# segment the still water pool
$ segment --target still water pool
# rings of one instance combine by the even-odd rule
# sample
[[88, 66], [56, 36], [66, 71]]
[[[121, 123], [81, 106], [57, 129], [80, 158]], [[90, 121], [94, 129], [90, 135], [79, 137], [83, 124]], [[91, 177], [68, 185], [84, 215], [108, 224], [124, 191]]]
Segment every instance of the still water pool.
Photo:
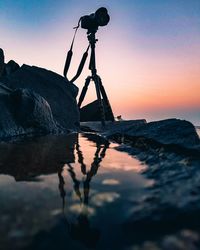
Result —
[[145, 179], [140, 173], [147, 168], [141, 162], [125, 153], [115, 150], [116, 144], [110, 143], [93, 134], [72, 134], [68, 136], [49, 136], [18, 142], [0, 144], [0, 249], [87, 249], [91, 248], [102, 249], [129, 249], [133, 243], [131, 239], [132, 231], [129, 236], [123, 232], [123, 224], [128, 221], [135, 205], [139, 206], [146, 195], [146, 190], [154, 184], [153, 180]]

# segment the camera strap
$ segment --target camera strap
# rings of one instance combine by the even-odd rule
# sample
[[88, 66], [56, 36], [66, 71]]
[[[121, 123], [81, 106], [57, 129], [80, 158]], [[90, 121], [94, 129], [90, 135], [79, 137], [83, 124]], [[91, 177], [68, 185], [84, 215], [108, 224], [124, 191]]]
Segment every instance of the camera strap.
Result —
[[73, 53], [72, 49], [73, 50], [74, 41], [77, 33], [77, 31], [80, 25], [81, 17], [78, 22], [78, 25], [72, 29], [75, 29], [75, 31], [72, 41], [70, 49], [67, 54], [66, 60], [64, 68], [63, 74], [66, 79], [68, 79], [67, 76], [67, 75], [70, 65]]
[[88, 51], [90, 47], [90, 46], [89, 44], [86, 50], [83, 55], [81, 60], [76, 74], [70, 81], [70, 82], [74, 82], [80, 75], [82, 71], [86, 61], [88, 55]]

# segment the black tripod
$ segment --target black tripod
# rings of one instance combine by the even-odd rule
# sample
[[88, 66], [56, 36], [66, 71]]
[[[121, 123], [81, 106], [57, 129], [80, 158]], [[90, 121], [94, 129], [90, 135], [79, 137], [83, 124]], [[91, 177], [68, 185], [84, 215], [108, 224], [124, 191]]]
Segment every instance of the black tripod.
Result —
[[98, 40], [96, 39], [95, 34], [97, 32], [91, 32], [88, 36], [89, 43], [91, 48], [91, 54], [90, 59], [89, 68], [91, 71], [91, 76], [88, 76], [85, 81], [85, 84], [82, 90], [80, 97], [79, 96], [78, 107], [80, 108], [83, 101], [85, 97], [89, 84], [91, 80], [94, 81], [95, 85], [98, 103], [99, 110], [101, 115], [101, 121], [103, 126], [105, 126], [105, 124], [106, 116], [105, 118], [106, 112], [110, 118], [111, 121], [114, 121], [114, 117], [111, 106], [109, 102], [108, 98], [102, 83], [101, 79], [97, 74], [96, 64], [95, 53], [95, 44]]
[[[79, 110], [80, 108], [82, 103], [85, 97], [89, 84], [91, 80], [94, 81], [95, 85], [98, 103], [99, 110], [101, 115], [101, 121], [103, 126], [105, 126], [106, 115], [108, 118], [108, 120], [114, 121], [114, 117], [113, 112], [106, 93], [102, 83], [101, 79], [97, 74], [96, 64], [95, 53], [95, 43], [98, 41], [95, 36], [97, 29], [92, 29], [87, 32], [88, 35], [89, 45], [85, 53], [84, 53], [79, 66], [76, 74], [72, 79], [70, 82], [74, 82], [80, 75], [83, 69], [86, 60], [88, 55], [88, 51], [90, 47], [91, 49], [91, 53], [90, 57], [89, 68], [91, 71], [91, 76], [86, 77], [85, 83], [79, 98], [78, 104]], [[75, 33], [70, 50], [69, 50], [66, 61], [64, 71], [64, 76], [66, 77], [69, 67], [71, 61], [72, 53], [73, 55], [72, 49], [76, 32], [75, 30]], [[76, 28], [76, 29], [80, 26], [77, 26]]]

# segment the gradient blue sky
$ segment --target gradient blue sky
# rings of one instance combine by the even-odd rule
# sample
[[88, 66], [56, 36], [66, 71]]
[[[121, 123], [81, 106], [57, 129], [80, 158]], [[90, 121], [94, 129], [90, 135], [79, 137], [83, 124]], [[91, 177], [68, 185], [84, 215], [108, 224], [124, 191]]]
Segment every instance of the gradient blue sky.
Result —
[[[97, 35], [99, 39], [97, 46], [97, 61], [98, 69], [112, 104], [115, 114], [128, 119], [146, 118], [151, 121], [171, 117], [187, 119], [198, 125], [200, 121], [200, 0], [194, 0], [111, 0], [107, 1], [85, 0], [0, 0], [0, 46], [5, 50], [6, 60], [14, 59], [20, 64], [38, 65], [62, 74], [66, 53], [69, 48], [73, 32], [72, 27], [76, 25], [80, 16], [91, 13], [101, 6], [107, 7], [111, 16], [111, 20], [108, 26], [99, 29]], [[74, 55], [70, 75], [74, 75], [83, 51], [87, 45], [86, 30], [80, 30], [75, 44]], [[76, 84], [81, 88], [88, 73], [87, 67]], [[86, 102], [92, 101], [95, 97], [94, 86], [91, 86]]]

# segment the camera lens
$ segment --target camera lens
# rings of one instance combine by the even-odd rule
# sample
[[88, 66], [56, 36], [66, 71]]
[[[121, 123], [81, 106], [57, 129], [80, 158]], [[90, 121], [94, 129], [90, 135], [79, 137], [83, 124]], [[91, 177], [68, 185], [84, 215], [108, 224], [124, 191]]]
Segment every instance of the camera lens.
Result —
[[81, 18], [81, 27], [85, 29], [92, 30], [97, 30], [99, 26], [103, 26], [107, 25], [110, 20], [110, 18], [108, 14], [107, 9], [104, 7], [100, 7], [96, 12], [89, 15], [83, 16]]
[[108, 14], [107, 9], [103, 7], [99, 8], [95, 13], [95, 18], [99, 26], [103, 26], [107, 25], [110, 19], [110, 18]]

